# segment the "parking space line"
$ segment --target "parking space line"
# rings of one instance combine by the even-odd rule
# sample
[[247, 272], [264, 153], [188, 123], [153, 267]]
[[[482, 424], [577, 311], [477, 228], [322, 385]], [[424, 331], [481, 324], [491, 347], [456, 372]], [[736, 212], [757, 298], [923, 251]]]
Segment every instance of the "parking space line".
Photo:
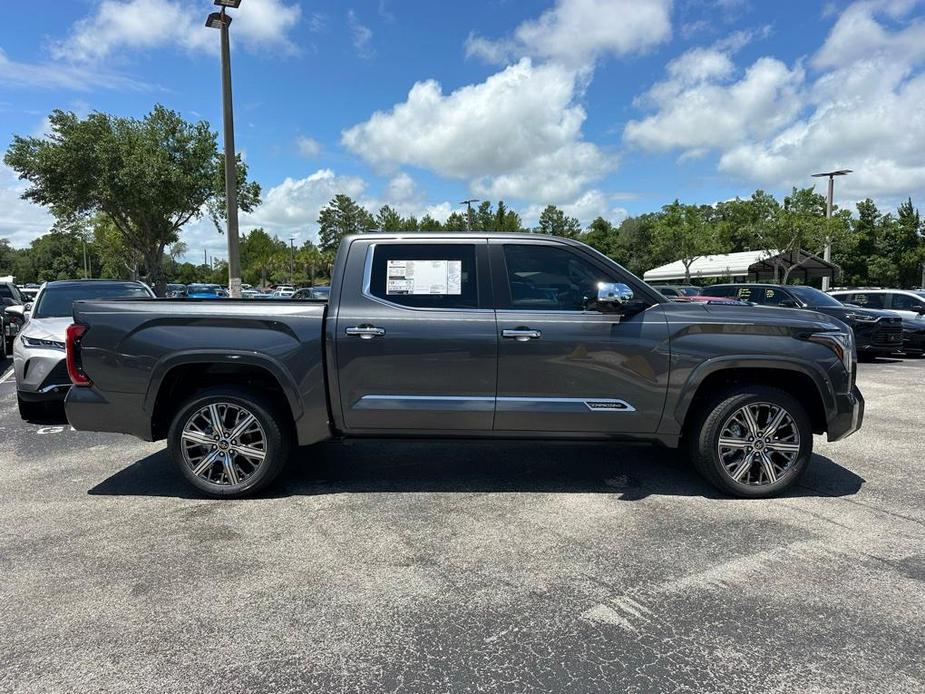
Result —
[[11, 365], [6, 372], [0, 377], [0, 384], [5, 382], [13, 375], [14, 371], [13, 367]]

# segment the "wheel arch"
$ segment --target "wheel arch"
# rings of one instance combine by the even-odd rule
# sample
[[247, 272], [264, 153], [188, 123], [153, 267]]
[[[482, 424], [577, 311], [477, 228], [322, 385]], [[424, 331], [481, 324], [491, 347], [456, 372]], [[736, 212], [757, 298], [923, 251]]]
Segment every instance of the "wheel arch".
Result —
[[752, 359], [730, 358], [711, 360], [702, 364], [692, 372], [680, 396], [673, 414], [681, 431], [685, 432], [699, 411], [698, 404], [705, 402], [723, 389], [742, 384], [767, 386], [776, 388], [792, 395], [807, 409], [814, 433], [826, 432], [828, 419], [827, 414], [834, 407], [827, 378], [813, 366], [805, 362], [775, 358], [771, 359]]
[[269, 358], [258, 354], [225, 350], [220, 353], [210, 351], [176, 353], [158, 363], [153, 371], [144, 402], [145, 411], [150, 415], [152, 440], [165, 439], [172, 418], [183, 402], [194, 393], [207, 387], [219, 385], [237, 385], [246, 386], [260, 391], [284, 414], [289, 416], [288, 424], [293, 425], [302, 416], [303, 408], [294, 380], [287, 370]]

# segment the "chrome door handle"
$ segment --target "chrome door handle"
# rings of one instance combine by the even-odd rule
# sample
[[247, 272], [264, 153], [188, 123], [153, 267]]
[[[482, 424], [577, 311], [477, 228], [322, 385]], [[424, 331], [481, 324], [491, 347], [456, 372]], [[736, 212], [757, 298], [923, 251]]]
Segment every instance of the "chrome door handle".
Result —
[[345, 331], [346, 335], [351, 336], [357, 336], [364, 340], [368, 340], [377, 337], [384, 336], [386, 333], [385, 329], [369, 325], [363, 325], [359, 326], [346, 328]]
[[513, 339], [519, 342], [524, 342], [533, 339], [540, 339], [542, 334], [540, 330], [524, 328], [519, 328], [515, 329], [508, 329], [502, 330], [502, 337]]

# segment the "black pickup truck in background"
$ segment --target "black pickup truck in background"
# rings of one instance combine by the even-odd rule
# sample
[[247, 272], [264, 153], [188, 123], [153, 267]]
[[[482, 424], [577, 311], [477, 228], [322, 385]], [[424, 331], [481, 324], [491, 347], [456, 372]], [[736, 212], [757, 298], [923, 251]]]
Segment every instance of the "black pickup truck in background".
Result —
[[791, 485], [810, 462], [814, 432], [839, 440], [860, 428], [864, 400], [854, 384], [855, 352], [852, 331], [840, 320], [804, 310], [672, 302], [605, 256], [572, 240], [522, 234], [371, 234], [345, 238], [337, 255], [329, 301], [185, 300], [162, 299], [76, 302], [67, 342], [67, 360], [73, 384], [66, 401], [67, 418], [77, 430], [125, 432], [147, 440], [167, 439], [170, 455], [186, 479], [204, 494], [229, 497], [252, 494], [273, 480], [296, 445], [305, 446], [334, 437], [404, 437], [603, 438], [645, 440], [686, 447], [697, 468], [713, 484], [733, 495], [756, 497], [777, 494]]

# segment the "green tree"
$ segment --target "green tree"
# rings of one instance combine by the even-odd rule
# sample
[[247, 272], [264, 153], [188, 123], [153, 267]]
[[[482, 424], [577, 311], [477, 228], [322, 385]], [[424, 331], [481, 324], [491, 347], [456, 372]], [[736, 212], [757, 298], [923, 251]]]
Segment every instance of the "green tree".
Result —
[[283, 266], [288, 267], [288, 250], [285, 242], [274, 236], [272, 237], [261, 228], [254, 228], [240, 239], [240, 255], [243, 280], [248, 283], [265, 287], [271, 273]]
[[376, 229], [376, 221], [369, 212], [360, 206], [348, 196], [344, 194], [337, 194], [320, 213], [318, 218], [319, 230], [319, 245], [322, 251], [330, 251], [335, 250], [343, 237], [353, 234], [367, 233]]
[[[799, 255], [801, 249], [813, 255], [821, 256], [828, 239], [837, 247], [846, 236], [848, 225], [848, 214], [840, 213], [829, 219], [825, 219], [826, 199], [811, 187], [802, 189], [793, 188], [791, 194], [787, 196], [771, 223], [755, 231], [762, 248], [780, 254], [780, 260], [772, 260], [775, 270], [775, 281], [787, 283], [792, 272], [804, 265], [810, 258]], [[796, 262], [790, 263], [788, 258], [793, 258]]]
[[494, 231], [496, 219], [492, 207], [491, 202], [487, 201], [482, 201], [473, 215], [473, 219], [471, 227], [471, 231]]
[[443, 230], [443, 225], [437, 220], [432, 217], [428, 214], [426, 214], [421, 219], [419, 225], [420, 231], [427, 232], [438, 232]]
[[466, 231], [467, 227], [467, 223], [466, 216], [458, 212], [454, 211], [448, 217], [443, 226], [443, 231]]
[[686, 205], [676, 201], [663, 207], [655, 222], [652, 239], [654, 250], [664, 257], [681, 261], [685, 269], [685, 283], [691, 283], [690, 267], [695, 260], [705, 256], [725, 252], [723, 244], [711, 219], [712, 210], [709, 206]]
[[0, 238], [0, 275], [6, 275], [13, 274], [13, 268], [16, 257], [18, 254], [17, 250], [12, 247], [7, 238]]
[[[141, 120], [94, 112], [82, 120], [72, 113], [55, 109], [49, 117], [51, 135], [47, 138], [16, 136], [5, 155], [4, 162], [31, 184], [22, 197], [48, 207], [57, 219], [68, 223], [100, 213], [106, 214], [123, 238], [124, 245], [142, 257], [148, 280], [161, 295], [166, 287], [163, 266], [165, 249], [177, 240], [181, 228], [188, 222], [201, 216], [203, 208], [222, 193], [216, 189], [220, 159], [216, 145], [216, 135], [203, 120], [194, 124], [184, 120], [178, 113], [158, 105]], [[251, 187], [240, 194], [243, 201], [255, 202]]]
[[591, 223], [582, 235], [581, 240], [602, 253], [614, 258], [618, 238], [617, 229], [608, 221], [599, 215]]
[[381, 231], [394, 232], [403, 231], [404, 220], [398, 212], [388, 205], [384, 205], [380, 209], [376, 217], [376, 228]]
[[571, 238], [577, 238], [581, 231], [581, 225], [577, 218], [568, 216], [560, 209], [553, 205], [548, 205], [542, 212], [539, 217], [537, 231], [539, 233]]

